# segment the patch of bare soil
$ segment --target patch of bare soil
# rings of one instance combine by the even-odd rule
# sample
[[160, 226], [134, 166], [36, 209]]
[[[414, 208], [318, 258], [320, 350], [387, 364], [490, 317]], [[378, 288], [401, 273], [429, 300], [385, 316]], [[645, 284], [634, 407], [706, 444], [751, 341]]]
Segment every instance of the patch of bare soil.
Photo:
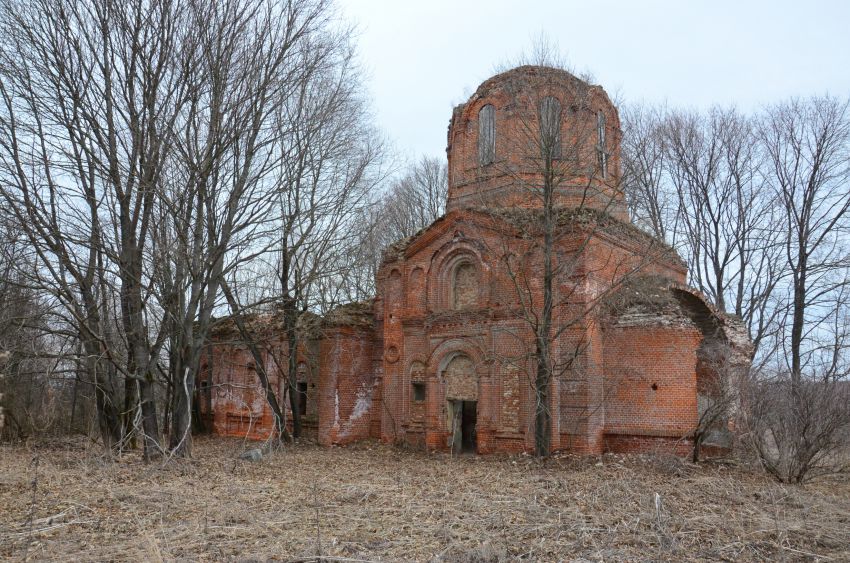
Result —
[[255, 445], [235, 440], [197, 438], [194, 460], [144, 465], [136, 454], [114, 461], [103, 458], [97, 448], [71, 442], [41, 446], [0, 446], [0, 557], [21, 560], [212, 560], [229, 559], [325, 561], [495, 561], [521, 558], [542, 561], [850, 560], [850, 484], [846, 476], [822, 480], [803, 487], [779, 485], [761, 473], [717, 464], [692, 465], [680, 459], [648, 456], [558, 457], [543, 462], [527, 457], [459, 457], [403, 451], [376, 444], [327, 449], [301, 444], [252, 462], [237, 460], [238, 453]]

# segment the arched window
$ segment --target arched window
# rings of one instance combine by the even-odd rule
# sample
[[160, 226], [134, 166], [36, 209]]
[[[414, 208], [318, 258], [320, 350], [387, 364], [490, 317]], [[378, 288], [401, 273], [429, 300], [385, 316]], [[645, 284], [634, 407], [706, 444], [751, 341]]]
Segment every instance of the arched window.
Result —
[[542, 155], [546, 158], [560, 159], [562, 150], [561, 147], [561, 105], [558, 99], [551, 96], [546, 96], [540, 104], [539, 113]]
[[296, 395], [298, 399], [298, 404], [299, 412], [302, 416], [307, 414], [308, 382], [308, 373], [309, 369], [306, 363], [302, 362], [299, 362], [296, 369], [297, 380], [296, 385]]
[[446, 383], [446, 398], [449, 400], [478, 401], [478, 377], [472, 359], [463, 354], [458, 354], [447, 364], [443, 374], [444, 379]]
[[478, 114], [479, 134], [478, 142], [479, 164], [483, 166], [493, 163], [495, 159], [495, 112], [494, 108], [491, 104], [487, 104], [480, 109]]
[[601, 110], [597, 114], [597, 145], [598, 161], [602, 179], [606, 179], [607, 175], [608, 160], [608, 156], [606, 144], [606, 119]]
[[456, 310], [471, 308], [475, 306], [478, 298], [478, 273], [476, 267], [471, 263], [467, 262], [463, 262], [455, 268], [452, 281], [452, 308]]
[[410, 367], [410, 374], [412, 393], [412, 401], [415, 403], [420, 403], [426, 400], [425, 366], [426, 365], [419, 361], [414, 361]]

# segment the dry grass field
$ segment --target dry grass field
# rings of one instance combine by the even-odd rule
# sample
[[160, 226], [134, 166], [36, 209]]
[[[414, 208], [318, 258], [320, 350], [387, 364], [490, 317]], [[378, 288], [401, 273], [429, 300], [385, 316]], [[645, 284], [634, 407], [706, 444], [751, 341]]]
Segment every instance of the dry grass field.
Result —
[[454, 457], [403, 451], [375, 444], [329, 449], [300, 444], [253, 463], [235, 459], [249, 445], [237, 440], [197, 439], [194, 460], [144, 465], [136, 454], [112, 462], [101, 457], [96, 446], [87, 447], [78, 442], [0, 447], [0, 558], [16, 560], [134, 560], [435, 561], [496, 561], [522, 559], [541, 561], [755, 561], [850, 561], [850, 481], [847, 476], [824, 479], [803, 487], [778, 485], [759, 472], [714, 463], [695, 466], [682, 460], [650, 456], [556, 457], [543, 462], [527, 457]]

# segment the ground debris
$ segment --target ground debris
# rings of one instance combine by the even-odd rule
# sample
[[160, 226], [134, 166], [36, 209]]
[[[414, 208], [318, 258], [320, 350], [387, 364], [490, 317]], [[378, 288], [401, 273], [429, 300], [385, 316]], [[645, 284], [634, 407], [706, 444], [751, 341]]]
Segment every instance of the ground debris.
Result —
[[254, 448], [246, 451], [239, 455], [239, 459], [254, 462], [261, 461], [263, 458], [263, 454], [262, 450], [258, 448]]
[[119, 560], [465, 561], [556, 560], [593, 561], [687, 561], [850, 560], [850, 481], [843, 475], [802, 487], [777, 485], [762, 473], [737, 466], [698, 464], [647, 455], [557, 456], [542, 461], [526, 456], [459, 457], [400, 450], [370, 442], [343, 448], [323, 448], [305, 443], [290, 447], [285, 456], [263, 456], [263, 463], [233, 463], [246, 446], [242, 440], [197, 437], [192, 461], [145, 465], [137, 455], [125, 455], [119, 463], [105, 463], [97, 446], [38, 450], [41, 458], [36, 495], [27, 469], [33, 448], [0, 446], [0, 555], [0, 559], [20, 559], [26, 550], [31, 560]]

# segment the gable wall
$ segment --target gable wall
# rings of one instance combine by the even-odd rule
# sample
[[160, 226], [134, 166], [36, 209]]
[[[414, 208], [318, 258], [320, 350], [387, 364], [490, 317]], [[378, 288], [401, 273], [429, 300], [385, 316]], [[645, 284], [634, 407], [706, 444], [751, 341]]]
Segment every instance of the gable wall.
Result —
[[[522, 254], [523, 241], [508, 242], [504, 235], [477, 220], [474, 214], [453, 211], [441, 224], [439, 233], [424, 233], [426, 243], [412, 248], [402, 257], [385, 265], [378, 276], [385, 310], [381, 437], [388, 442], [400, 442], [436, 449], [450, 448], [450, 386], [443, 373], [453, 354], [462, 354], [475, 360], [477, 380], [479, 452], [533, 450], [534, 407], [533, 384], [535, 365], [526, 358], [535, 345], [527, 324], [523, 322], [515, 291], [499, 256], [507, 250]], [[662, 274], [674, 279], [683, 279], [684, 271], [676, 261], [645, 262], [635, 258], [629, 240], [621, 243], [599, 236], [581, 252], [576, 268], [582, 287], [569, 280], [556, 288], [561, 298], [571, 303], [555, 310], [555, 326], [568, 321], [558, 319], [580, 319], [556, 343], [561, 354], [581, 349], [579, 357], [553, 382], [550, 397], [553, 420], [553, 448], [584, 452], [601, 452], [605, 447], [606, 418], [605, 353], [618, 354], [619, 342], [606, 341], [594, 314], [587, 316], [582, 313], [588, 302], [599, 298], [622, 276], [640, 266], [645, 273]], [[474, 307], [453, 311], [451, 266], [468, 258], [478, 267], [478, 285]], [[542, 301], [542, 287], [535, 272], [524, 270], [536, 302]], [[413, 380], [425, 379], [427, 400], [423, 404], [413, 400]], [[678, 343], [690, 347], [690, 332]], [[425, 370], [424, 379], [413, 373]], [[569, 253], [569, 240], [561, 251]]]

